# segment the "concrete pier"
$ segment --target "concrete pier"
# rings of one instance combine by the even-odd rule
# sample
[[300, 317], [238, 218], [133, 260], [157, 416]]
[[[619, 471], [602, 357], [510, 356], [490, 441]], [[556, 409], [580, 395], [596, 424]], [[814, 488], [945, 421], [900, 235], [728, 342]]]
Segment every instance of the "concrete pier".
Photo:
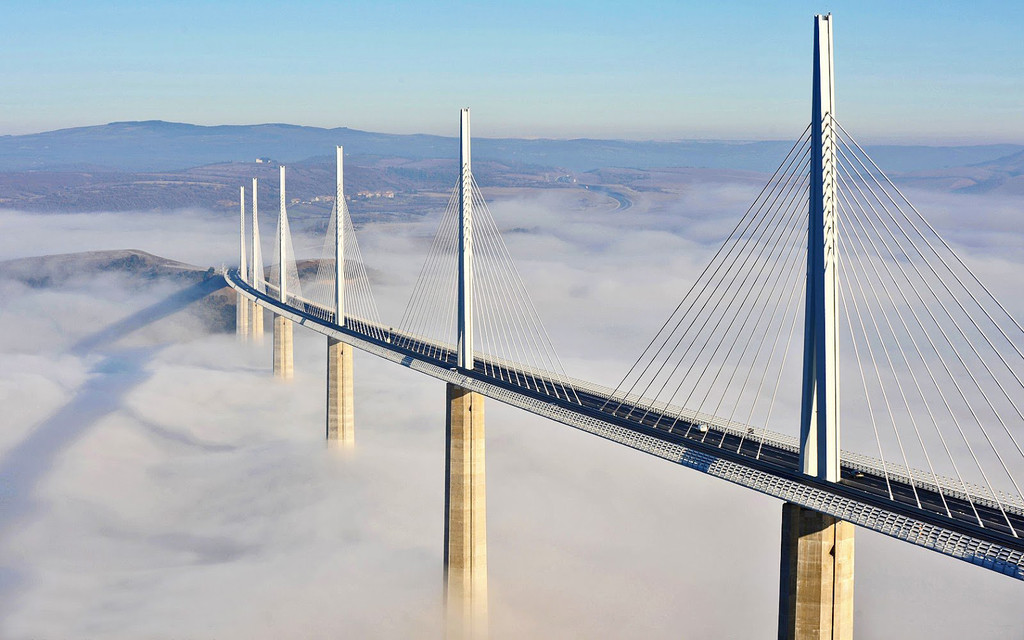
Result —
[[291, 321], [281, 316], [275, 315], [274, 322], [273, 365], [275, 377], [287, 380], [293, 378], [293, 325]]
[[353, 347], [328, 336], [327, 391], [327, 412], [326, 437], [329, 444], [343, 448], [354, 448], [353, 366]]
[[257, 344], [263, 344], [264, 338], [264, 308], [254, 301], [249, 301], [250, 308], [249, 311], [251, 326], [251, 333], [253, 342]]
[[250, 304], [250, 300], [240, 293], [236, 293], [236, 334], [240, 341], [247, 341], [250, 334], [250, 324], [249, 320]]
[[830, 516], [786, 502], [783, 506], [780, 584], [780, 607], [778, 636], [780, 640], [852, 640], [853, 636], [854, 534], [853, 525]]
[[445, 600], [447, 612], [447, 631], [450, 638], [486, 638], [488, 623], [487, 582], [484, 399], [482, 395], [449, 383], [447, 387], [447, 423], [445, 555]]

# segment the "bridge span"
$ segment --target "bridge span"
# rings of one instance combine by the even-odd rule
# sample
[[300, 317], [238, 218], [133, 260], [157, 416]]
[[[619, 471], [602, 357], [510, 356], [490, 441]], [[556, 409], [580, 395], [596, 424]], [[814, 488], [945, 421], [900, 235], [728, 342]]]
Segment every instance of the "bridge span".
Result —
[[[836, 119], [832, 64], [832, 18], [815, 15], [811, 122], [670, 317], [613, 390], [566, 374], [471, 171], [469, 109], [461, 110], [460, 172], [402, 319], [395, 327], [380, 321], [344, 195], [343, 150], [338, 146], [335, 203], [315, 277], [300, 278], [291, 242], [285, 194], [285, 168], [281, 166], [280, 211], [268, 278], [259, 234], [258, 185], [254, 179], [249, 236], [243, 187], [240, 205], [239, 267], [223, 274], [237, 294], [239, 337], [261, 340], [264, 309], [274, 314], [274, 375], [292, 377], [292, 332], [295, 324], [328, 337], [327, 440], [351, 446], [354, 432], [352, 349], [359, 349], [447, 383], [444, 580], [449, 629], [455, 636], [482, 637], [487, 629], [487, 574], [484, 451], [484, 399], [489, 398], [784, 501], [780, 566], [779, 638], [851, 638], [853, 625], [854, 525], [1024, 581], [1024, 483], [1016, 479], [1024, 469], [1024, 330]], [[841, 421], [846, 429], [873, 436], [878, 456], [841, 448]], [[799, 388], [798, 414], [780, 417], [783, 395], [794, 399]]]
[[[492, 360], [478, 356], [473, 370], [459, 370], [451, 347], [349, 316], [344, 327], [334, 324], [334, 312], [308, 300], [292, 297], [288, 305], [242, 281], [236, 269], [225, 273], [226, 282], [249, 300], [303, 327], [450, 384], [470, 389], [487, 397], [681, 465], [838, 518], [878, 532], [1024, 580], [1024, 541], [1013, 535], [997, 505], [982, 495], [971, 496], [984, 522], [978, 525], [966, 494], [953, 488], [952, 479], [944, 486], [914, 480], [923, 504], [918, 508], [908, 476], [890, 481], [897, 501], [889, 501], [881, 462], [866, 456], [843, 454], [841, 483], [821, 482], [802, 474], [799, 465], [799, 443], [783, 434], [769, 433], [762, 439], [749, 426], [734, 424], [715, 416], [696, 414], [688, 420], [675, 420], [682, 408], [664, 407], [649, 411], [640, 399], [633, 399], [612, 411], [606, 408], [612, 402], [619, 403], [613, 389], [571, 378], [572, 395], [566, 396], [559, 379], [550, 377], [551, 373], [527, 370], [512, 362], [494, 363], [499, 375], [487, 374]], [[1024, 508], [1005, 507], [1015, 530], [1024, 530]], [[515, 378], [537, 380], [538, 390], [508, 382]], [[644, 418], [626, 417], [632, 409], [643, 409]], [[951, 506], [952, 517], [945, 515], [941, 494]]]

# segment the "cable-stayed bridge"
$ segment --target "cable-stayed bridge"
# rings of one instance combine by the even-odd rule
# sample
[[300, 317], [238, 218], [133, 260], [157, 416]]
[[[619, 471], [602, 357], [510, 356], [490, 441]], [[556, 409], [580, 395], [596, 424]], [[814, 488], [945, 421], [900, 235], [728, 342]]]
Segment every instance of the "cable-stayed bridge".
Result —
[[253, 181], [249, 224], [243, 186], [240, 213], [240, 267], [225, 274], [238, 293], [238, 332], [261, 340], [263, 308], [274, 314], [274, 370], [282, 379], [292, 376], [292, 329], [295, 323], [328, 337], [327, 440], [350, 445], [354, 441], [352, 347], [448, 382], [445, 584], [451, 624], [472, 636], [486, 627], [486, 552], [483, 397], [491, 398], [784, 500], [779, 637], [849, 637], [852, 632], [853, 525], [858, 525], [1024, 581], [1024, 449], [1023, 329], [837, 120], [833, 82], [831, 16], [815, 16], [812, 121], [690, 289], [614, 389], [567, 376], [472, 173], [468, 109], [462, 111], [460, 172], [404, 314], [394, 327], [380, 320], [345, 199], [340, 147], [335, 205], [315, 272], [299, 273], [292, 244], [285, 199], [285, 169], [281, 167], [280, 210], [268, 277], [260, 241], [257, 182]]

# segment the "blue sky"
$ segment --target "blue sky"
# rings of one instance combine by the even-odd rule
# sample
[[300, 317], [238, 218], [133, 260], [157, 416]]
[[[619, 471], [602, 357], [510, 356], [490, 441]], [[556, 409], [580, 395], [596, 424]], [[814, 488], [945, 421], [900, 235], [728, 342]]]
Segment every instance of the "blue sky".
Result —
[[863, 140], [927, 142], [1024, 142], [1024, 3], [934, 1], [927, 4], [867, 1], [851, 2], [549, 2], [481, 3], [457, 2], [181, 2], [10, 2], [3, 10], [3, 37], [0, 41], [0, 133], [22, 133], [120, 120], [160, 119], [207, 124], [277, 122], [395, 132], [455, 133], [459, 106], [473, 107], [475, 136], [752, 139], [790, 137], [803, 128], [809, 113], [812, 14], [831, 11], [835, 16], [838, 118]]

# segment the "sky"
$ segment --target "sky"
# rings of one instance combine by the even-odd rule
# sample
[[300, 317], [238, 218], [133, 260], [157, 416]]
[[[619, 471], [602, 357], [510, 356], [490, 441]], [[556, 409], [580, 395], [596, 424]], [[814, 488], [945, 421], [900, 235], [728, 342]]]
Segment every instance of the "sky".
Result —
[[210, 125], [276, 122], [400, 133], [454, 133], [458, 107], [473, 107], [476, 136], [548, 137], [758, 139], [792, 137], [809, 118], [812, 15], [832, 11], [834, 19], [838, 119], [868, 141], [956, 143], [1024, 142], [1024, 42], [1019, 33], [1024, 5], [1014, 2], [930, 2], [927, 6], [879, 1], [791, 2], [534, 2], [313, 2], [67, 2], [45, 1], [6, 5], [0, 61], [0, 134], [16, 134], [124, 120], [160, 119]]

